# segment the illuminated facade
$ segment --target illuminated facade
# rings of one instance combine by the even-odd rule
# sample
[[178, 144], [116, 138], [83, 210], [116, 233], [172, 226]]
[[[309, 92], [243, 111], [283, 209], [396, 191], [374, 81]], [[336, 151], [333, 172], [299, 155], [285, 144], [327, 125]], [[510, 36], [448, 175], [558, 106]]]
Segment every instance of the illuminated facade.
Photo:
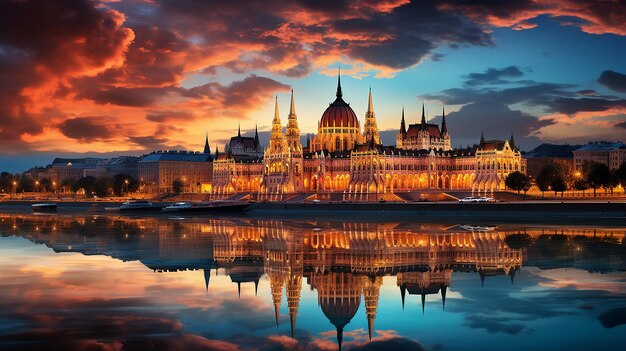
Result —
[[[403, 109], [395, 146], [382, 146], [376, 121], [371, 90], [368, 97], [368, 105], [363, 132], [358, 118], [348, 103], [343, 100], [341, 83], [339, 77], [335, 100], [324, 112], [318, 124], [318, 132], [304, 148], [300, 143], [300, 135], [292, 90], [289, 116], [285, 134], [281, 123], [277, 100], [269, 143], [263, 155], [262, 164], [255, 164], [260, 159], [248, 160], [238, 160], [237, 155], [219, 155], [214, 168], [214, 194], [233, 194], [239, 192], [248, 192], [262, 199], [275, 200], [286, 200], [300, 193], [325, 194], [340, 193], [342, 200], [362, 200], [373, 199], [382, 194], [412, 193], [431, 189], [444, 190], [463, 190], [482, 193], [504, 190], [504, 180], [509, 173], [515, 171], [525, 172], [525, 162], [512, 139], [486, 141], [481, 137], [480, 144], [463, 149], [451, 149], [451, 139], [444, 113], [441, 126], [427, 122], [423, 107], [421, 123], [411, 124], [407, 128]], [[254, 164], [244, 167], [242, 163]]]

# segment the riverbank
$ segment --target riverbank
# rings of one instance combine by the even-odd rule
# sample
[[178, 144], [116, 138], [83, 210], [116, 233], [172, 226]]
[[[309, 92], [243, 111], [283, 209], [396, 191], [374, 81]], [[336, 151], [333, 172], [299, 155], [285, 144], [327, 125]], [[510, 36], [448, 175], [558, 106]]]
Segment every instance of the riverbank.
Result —
[[[496, 222], [501, 223], [562, 223], [620, 225], [626, 224], [626, 201], [588, 201], [529, 201], [485, 203], [432, 202], [410, 203], [332, 203], [328, 202], [312, 203], [292, 203], [260, 202], [250, 204], [243, 215], [254, 217], [280, 218], [308, 218], [336, 220], [340, 221], [348, 218], [362, 221], [397, 220], [415, 222], [431, 220], [474, 223]], [[57, 213], [61, 215], [83, 214], [94, 215], [105, 215], [105, 207], [116, 206], [119, 202], [84, 202], [59, 202]], [[9, 213], [30, 213], [32, 201], [0, 201], [0, 212]], [[173, 214], [154, 212], [132, 213], [133, 216], [172, 216]], [[216, 215], [185, 215], [185, 217], [212, 216]]]

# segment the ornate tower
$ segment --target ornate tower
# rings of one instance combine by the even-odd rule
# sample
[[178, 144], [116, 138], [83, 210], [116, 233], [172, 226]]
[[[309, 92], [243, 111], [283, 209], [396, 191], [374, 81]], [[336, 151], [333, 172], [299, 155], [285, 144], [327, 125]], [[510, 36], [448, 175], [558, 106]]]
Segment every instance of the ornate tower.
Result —
[[443, 150], [446, 151], [451, 150], [451, 140], [447, 127], [445, 116], [445, 107], [442, 106], [442, 116], [441, 137], [441, 141], [443, 144]]
[[420, 125], [420, 129], [418, 133], [418, 142], [417, 149], [430, 149], [430, 135], [428, 126], [426, 121], [426, 117], [424, 103], [422, 106], [422, 113]]
[[293, 95], [293, 88], [291, 91], [291, 99], [290, 110], [288, 118], [287, 129], [286, 134], [287, 138], [287, 142], [290, 148], [294, 152], [301, 151], [302, 147], [300, 141], [300, 131], [298, 126], [297, 117], [295, 110], [294, 93]]
[[380, 136], [373, 108], [372, 95], [370, 86], [369, 92], [368, 107], [367, 111], [365, 115], [364, 134], [364, 143], [369, 143], [380, 144]]
[[401, 122], [400, 125], [400, 129], [396, 137], [396, 146], [400, 148], [403, 146], [403, 143], [406, 137], [407, 130], [406, 129], [405, 116], [404, 105], [402, 108]]
[[372, 337], [378, 304], [380, 289], [382, 285], [382, 276], [371, 277], [363, 276], [363, 288], [364, 302], [366, 311], [366, 315], [368, 323], [368, 334], [370, 341]]
[[280, 153], [286, 151], [286, 141], [285, 137], [281, 123], [278, 106], [277, 98], [276, 96], [275, 106], [275, 110], [269, 144], [268, 150], [273, 153]]

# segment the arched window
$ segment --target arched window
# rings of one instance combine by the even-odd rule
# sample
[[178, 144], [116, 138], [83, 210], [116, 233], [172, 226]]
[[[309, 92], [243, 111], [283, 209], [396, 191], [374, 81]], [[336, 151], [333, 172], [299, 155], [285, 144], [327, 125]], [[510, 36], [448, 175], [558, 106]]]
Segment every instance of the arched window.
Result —
[[338, 150], [340, 149], [341, 142], [339, 138], [337, 138], [335, 143], [336, 145], [335, 144], [335, 149]]

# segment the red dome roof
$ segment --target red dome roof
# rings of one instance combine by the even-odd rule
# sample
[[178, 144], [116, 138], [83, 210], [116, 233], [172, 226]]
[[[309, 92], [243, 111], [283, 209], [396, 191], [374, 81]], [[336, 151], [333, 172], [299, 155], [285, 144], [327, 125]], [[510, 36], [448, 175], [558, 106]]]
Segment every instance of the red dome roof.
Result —
[[329, 106], [324, 112], [321, 119], [321, 127], [333, 127], [335, 126], [352, 127], [359, 128], [359, 122], [355, 113], [351, 107], [340, 98], [339, 98]]

